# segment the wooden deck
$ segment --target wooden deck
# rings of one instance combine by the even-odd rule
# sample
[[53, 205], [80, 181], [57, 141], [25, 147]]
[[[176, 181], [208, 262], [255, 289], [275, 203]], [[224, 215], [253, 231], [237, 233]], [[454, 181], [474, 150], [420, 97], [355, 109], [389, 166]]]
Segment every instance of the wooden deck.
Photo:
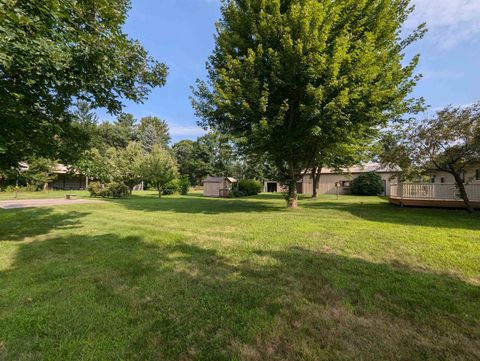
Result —
[[[392, 196], [389, 199], [390, 203], [400, 206], [413, 207], [420, 207], [443, 208], [449, 208], [462, 209], [466, 208], [464, 202], [461, 200], [447, 200], [420, 198], [403, 198]], [[473, 207], [480, 210], [480, 201], [471, 201]]]

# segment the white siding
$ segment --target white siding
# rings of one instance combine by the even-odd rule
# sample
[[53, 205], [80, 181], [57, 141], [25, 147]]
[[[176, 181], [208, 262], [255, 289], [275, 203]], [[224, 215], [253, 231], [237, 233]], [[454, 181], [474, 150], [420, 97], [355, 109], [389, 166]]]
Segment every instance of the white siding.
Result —
[[[439, 171], [434, 173], [435, 179], [435, 183], [441, 183], [442, 178], [444, 179], [444, 183], [447, 184], [451, 184], [455, 183], [455, 181], [454, 177], [450, 174], [446, 172], [443, 172]], [[474, 169], [470, 169], [465, 172], [465, 180], [467, 184], [480, 184], [480, 180], [476, 180], [476, 169], [475, 167]], [[479, 167], [478, 169], [480, 169], [480, 165]]]

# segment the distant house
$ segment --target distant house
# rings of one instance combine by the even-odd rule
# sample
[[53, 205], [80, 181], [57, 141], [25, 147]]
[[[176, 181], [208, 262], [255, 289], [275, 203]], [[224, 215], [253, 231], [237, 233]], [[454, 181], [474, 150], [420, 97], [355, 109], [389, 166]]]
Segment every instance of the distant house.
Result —
[[62, 164], [57, 164], [54, 172], [58, 177], [48, 185], [50, 189], [59, 190], [82, 190], [87, 188], [88, 186], [89, 179], [78, 171], [72, 170], [68, 167]]
[[[74, 170], [63, 164], [57, 164], [52, 172], [57, 176], [54, 180], [48, 184], [48, 189], [61, 190], [82, 190], [88, 187], [89, 178]], [[20, 172], [24, 172], [29, 170], [29, 165], [25, 162], [20, 162], [19, 166]]]
[[[339, 171], [327, 168], [322, 169], [317, 190], [317, 194], [337, 194], [337, 184], [340, 186], [338, 190], [340, 194], [349, 194], [352, 182], [356, 178], [363, 173], [373, 172], [379, 175], [383, 179], [385, 190], [385, 195], [389, 195], [391, 182], [395, 183], [400, 169], [382, 167], [380, 164], [371, 162], [361, 166], [356, 166], [342, 169]], [[297, 192], [300, 194], [313, 194], [313, 177], [311, 172], [307, 172], [302, 179], [297, 182]], [[264, 192], [279, 192], [283, 191], [284, 187], [279, 181], [264, 181]]]
[[[53, 172], [57, 177], [47, 185], [49, 189], [58, 190], [87, 190], [90, 181], [97, 181], [82, 174], [81, 172], [63, 164], [56, 164], [55, 168]], [[20, 162], [19, 167], [21, 172], [28, 171], [29, 167], [28, 163], [24, 162]], [[144, 183], [143, 181], [132, 188], [137, 191], [144, 191]]]
[[210, 176], [203, 180], [203, 195], [206, 197], [227, 197], [229, 193], [232, 189], [234, 184], [237, 183], [237, 179], [230, 177], [214, 177]]
[[[62, 164], [57, 164], [54, 172], [58, 177], [48, 185], [50, 189], [59, 190], [86, 190], [88, 187], [90, 181], [96, 181], [80, 173], [80, 172]], [[135, 186], [134, 186], [133, 190], [138, 191], [144, 191], [144, 182], [142, 182]]]

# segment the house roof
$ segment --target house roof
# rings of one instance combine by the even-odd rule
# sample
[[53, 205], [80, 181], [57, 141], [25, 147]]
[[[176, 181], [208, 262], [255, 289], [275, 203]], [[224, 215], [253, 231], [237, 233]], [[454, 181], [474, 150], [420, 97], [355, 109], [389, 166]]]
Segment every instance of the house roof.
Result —
[[[76, 170], [74, 170], [63, 164], [57, 164], [56, 163], [55, 168], [53, 171], [54, 174], [63, 174], [72, 173], [78, 175], [81, 173]], [[24, 162], [20, 162], [19, 165], [20, 171], [28, 171], [29, 167], [28, 163]]]
[[231, 177], [216, 177], [210, 176], [203, 180], [203, 183], [221, 183], [227, 180], [232, 183], [236, 183], [237, 181], [235, 178]]
[[[71, 171], [68, 167], [63, 164], [57, 164], [54, 171], [57, 174], [65, 174], [71, 172]], [[76, 171], [73, 172], [76, 174], [78, 174], [78, 172]]]
[[326, 168], [322, 168], [321, 174], [330, 174], [349, 173], [353, 174], [373, 172], [380, 173], [397, 173], [402, 170], [398, 167], [394, 167], [382, 166], [380, 163], [370, 162], [363, 165], [358, 165], [347, 168], [343, 168], [339, 171], [334, 169]]

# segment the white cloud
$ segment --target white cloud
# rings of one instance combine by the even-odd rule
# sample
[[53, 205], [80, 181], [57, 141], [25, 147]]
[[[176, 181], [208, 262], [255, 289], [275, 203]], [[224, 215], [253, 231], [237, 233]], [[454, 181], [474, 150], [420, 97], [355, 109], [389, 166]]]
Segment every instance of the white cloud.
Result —
[[423, 74], [423, 78], [429, 80], [455, 80], [463, 78], [465, 74], [464, 73], [459, 71], [445, 70], [446, 69], [440, 70], [432, 70], [434, 69], [428, 70], [429, 69], [420, 71], [421, 74]]
[[206, 134], [206, 132], [201, 128], [197, 126], [187, 125], [169, 124], [169, 132], [171, 136], [175, 136], [177, 137], [181, 136], [188, 137], [197, 137]]
[[422, 22], [426, 22], [429, 30], [427, 37], [432, 40], [439, 46], [447, 48], [451, 47], [463, 42], [477, 40], [480, 35], [480, 0], [412, 0], [416, 7], [415, 11], [407, 23], [407, 28], [412, 28]]

